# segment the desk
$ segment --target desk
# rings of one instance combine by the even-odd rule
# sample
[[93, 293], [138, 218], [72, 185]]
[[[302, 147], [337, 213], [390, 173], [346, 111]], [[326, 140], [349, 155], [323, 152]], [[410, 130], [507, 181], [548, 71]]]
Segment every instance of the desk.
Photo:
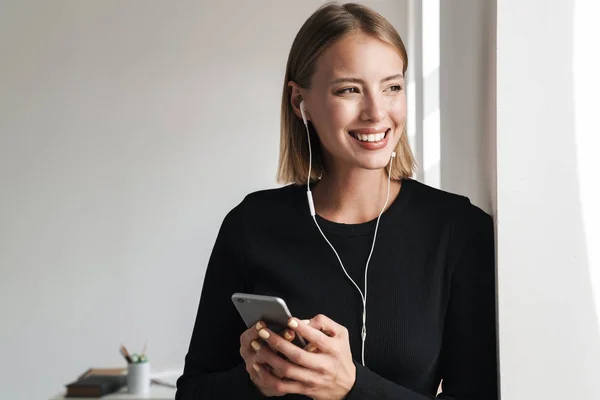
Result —
[[[99, 398], [103, 400], [139, 400], [174, 400], [176, 391], [176, 389], [153, 384], [150, 388], [150, 391], [148, 395], [136, 395], [127, 393], [127, 387], [125, 387], [119, 391]], [[72, 400], [90, 400], [90, 398], [78, 398], [70, 397], [68, 398], [64, 397], [64, 393], [60, 393], [49, 400], [61, 400], [65, 399]]]

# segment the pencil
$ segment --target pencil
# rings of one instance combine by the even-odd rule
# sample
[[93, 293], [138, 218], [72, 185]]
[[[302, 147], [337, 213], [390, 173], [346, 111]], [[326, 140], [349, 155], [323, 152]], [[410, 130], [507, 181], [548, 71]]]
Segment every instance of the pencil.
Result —
[[129, 364], [132, 363], [132, 359], [129, 354], [127, 350], [124, 345], [121, 345], [121, 352], [124, 357]]
[[147, 340], [146, 340], [144, 345], [143, 350], [141, 354], [141, 357], [144, 357], [147, 350]]

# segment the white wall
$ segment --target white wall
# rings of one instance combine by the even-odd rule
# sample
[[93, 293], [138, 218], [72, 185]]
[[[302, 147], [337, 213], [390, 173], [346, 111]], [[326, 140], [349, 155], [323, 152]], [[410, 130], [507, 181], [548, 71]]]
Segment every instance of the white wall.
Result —
[[[147, 1], [75, 1], [31, 2], [14, 0], [0, 4], [0, 269], [0, 322], [0, 398], [47, 399], [90, 366], [122, 366], [117, 349], [122, 342], [136, 352], [149, 340], [149, 357], [155, 367], [182, 363], [188, 345], [208, 256], [222, 217], [250, 191], [275, 185], [279, 130], [279, 106], [286, 58], [296, 31], [322, 1], [199, 1], [177, 2]], [[383, 14], [405, 35], [406, 29], [406, 3], [394, 0], [364, 1]]]
[[408, 90], [409, 102], [409, 133], [419, 166], [416, 177], [429, 185], [468, 196], [474, 204], [495, 216], [496, 194], [496, 94], [495, 90], [496, 48], [496, 1], [460, 0], [447, 1], [433, 0], [409, 0], [410, 21], [409, 42], [410, 65]]
[[460, 0], [446, 1], [438, 0], [440, 4], [439, 11], [439, 34], [440, 38], [439, 53], [439, 114], [440, 136], [439, 140], [440, 188], [469, 196], [472, 202], [491, 214], [495, 214], [496, 200], [496, 128], [495, 124], [496, 108], [495, 76], [496, 60], [495, 54], [496, 42], [496, 0]]
[[498, 0], [497, 102], [498, 228], [500, 347], [503, 400], [524, 399], [598, 399], [598, 378], [600, 374], [600, 260], [598, 247], [600, 243], [599, 184], [600, 158], [598, 154], [600, 130], [597, 123], [600, 61], [597, 52], [597, 41], [600, 36], [600, 4], [596, 1]]

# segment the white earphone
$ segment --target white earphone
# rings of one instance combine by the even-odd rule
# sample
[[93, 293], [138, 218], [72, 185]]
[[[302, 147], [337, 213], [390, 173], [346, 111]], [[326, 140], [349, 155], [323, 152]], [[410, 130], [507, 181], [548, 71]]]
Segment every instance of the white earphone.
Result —
[[301, 100], [300, 105], [300, 109], [303, 121], [306, 126], [307, 124], [306, 112], [305, 107], [305, 101], [303, 100]]
[[370, 252], [366, 263], [365, 274], [365, 289], [364, 294], [352, 278], [348, 274], [342, 262], [340, 257], [334, 247], [322, 231], [316, 219], [316, 215], [312, 193], [310, 190], [310, 182], [312, 162], [312, 153], [308, 123], [306, 116], [306, 107], [303, 99], [299, 105], [304, 125], [305, 125], [309, 149], [309, 168], [307, 182], [307, 197], [310, 213], [319, 231], [325, 240], [329, 245], [335, 254], [345, 274], [354, 285], [360, 293], [363, 304], [363, 316], [362, 320], [363, 324], [361, 332], [362, 346], [362, 365], [365, 366], [365, 358], [364, 353], [366, 336], [367, 332], [366, 327], [366, 313], [367, 291], [367, 275], [369, 263], [373, 252], [379, 224], [381, 216], [385, 210], [389, 201], [390, 191], [391, 167], [391, 163], [396, 155], [395, 151], [391, 152], [388, 174], [387, 196], [386, 201], [377, 219], [374, 236]]

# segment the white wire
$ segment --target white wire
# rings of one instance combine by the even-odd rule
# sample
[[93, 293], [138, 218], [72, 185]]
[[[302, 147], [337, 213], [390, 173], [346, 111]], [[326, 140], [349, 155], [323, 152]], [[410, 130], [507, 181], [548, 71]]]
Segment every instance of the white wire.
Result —
[[310, 182], [311, 176], [312, 156], [312, 152], [310, 138], [309, 130], [307, 122], [305, 122], [305, 126], [306, 128], [308, 141], [309, 151], [309, 166], [307, 182], [307, 192], [310, 192]]
[[[388, 171], [387, 196], [383, 207], [378, 216], [371, 248], [366, 264], [365, 271], [365, 289], [364, 294], [352, 278], [348, 274], [339, 255], [320, 227], [316, 219], [316, 217], [311, 210], [312, 217], [320, 233], [331, 248], [336, 256], [345, 274], [354, 285], [359, 292], [363, 303], [363, 324], [361, 332], [362, 350], [362, 365], [365, 366], [365, 354], [366, 326], [366, 312], [367, 290], [367, 279], [369, 263], [373, 253], [380, 219], [388, 204], [390, 193], [391, 167], [391, 163], [392, 157], [389, 164]], [[312, 153], [309, 130], [307, 122], [305, 124], [307, 134], [309, 150], [309, 169], [307, 183], [307, 193], [312, 197], [310, 193], [310, 184], [312, 160]]]

